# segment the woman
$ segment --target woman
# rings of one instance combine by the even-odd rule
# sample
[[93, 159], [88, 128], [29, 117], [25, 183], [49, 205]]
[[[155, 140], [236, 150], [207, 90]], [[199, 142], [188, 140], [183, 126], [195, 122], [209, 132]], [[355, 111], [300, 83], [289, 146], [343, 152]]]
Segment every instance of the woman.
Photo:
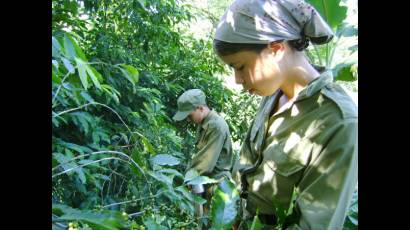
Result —
[[[251, 94], [256, 94], [264, 97], [244, 141], [239, 158], [235, 165], [233, 172], [236, 182], [240, 184], [243, 212], [241, 220], [250, 219], [258, 213], [259, 219], [267, 226], [277, 225], [280, 210], [287, 210], [292, 202], [292, 196], [296, 197], [292, 214], [285, 220], [285, 229], [341, 229], [357, 182], [357, 109], [354, 103], [341, 87], [334, 83], [331, 71], [318, 72], [308, 61], [302, 51], [307, 47], [309, 43], [322, 44], [329, 42], [333, 36], [331, 29], [312, 6], [303, 1], [293, 0], [236, 0], [225, 13], [218, 25], [214, 40], [214, 48], [220, 59], [234, 69], [236, 82]], [[246, 226], [242, 220], [241, 229]]]

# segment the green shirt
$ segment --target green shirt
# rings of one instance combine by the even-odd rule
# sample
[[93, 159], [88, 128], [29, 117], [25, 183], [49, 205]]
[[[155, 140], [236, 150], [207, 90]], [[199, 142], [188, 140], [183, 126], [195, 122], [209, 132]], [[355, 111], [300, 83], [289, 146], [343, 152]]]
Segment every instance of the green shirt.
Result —
[[193, 168], [198, 171], [200, 175], [205, 175], [219, 179], [223, 176], [231, 177], [230, 171], [232, 170], [233, 159], [231, 139], [228, 125], [223, 118], [218, 115], [215, 111], [211, 110], [200, 126], [198, 127], [196, 149], [196, 154], [193, 155], [191, 163], [186, 170]]
[[[349, 204], [357, 182], [357, 107], [341, 87], [334, 83], [330, 72], [326, 72], [314, 80], [301, 92], [293, 103], [271, 116], [271, 111], [282, 94], [280, 90], [271, 96], [263, 98], [257, 114], [248, 132], [240, 153], [240, 157], [234, 166], [233, 173], [234, 180], [239, 183], [242, 170], [254, 167], [256, 170], [246, 176], [248, 187], [247, 210], [254, 214], [258, 208], [261, 214], [274, 215], [274, 206], [279, 205], [287, 209], [290, 204], [294, 188], [299, 192], [296, 198], [295, 211], [298, 215], [297, 220], [286, 229], [341, 229], [344, 221]], [[258, 164], [258, 157], [262, 157]]]

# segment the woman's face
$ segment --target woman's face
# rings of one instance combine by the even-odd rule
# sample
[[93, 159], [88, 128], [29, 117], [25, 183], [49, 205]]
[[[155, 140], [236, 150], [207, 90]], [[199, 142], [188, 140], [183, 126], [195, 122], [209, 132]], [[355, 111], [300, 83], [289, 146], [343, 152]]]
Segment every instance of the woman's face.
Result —
[[283, 55], [283, 46], [281, 43], [279, 47], [268, 47], [263, 50], [259, 54], [253, 51], [243, 51], [233, 54], [220, 57], [223, 61], [234, 69], [235, 77], [236, 84], [242, 84], [244, 90], [252, 94], [256, 94], [262, 96], [268, 96], [273, 94], [281, 85], [283, 81], [283, 75], [280, 70], [279, 66], [279, 62]]

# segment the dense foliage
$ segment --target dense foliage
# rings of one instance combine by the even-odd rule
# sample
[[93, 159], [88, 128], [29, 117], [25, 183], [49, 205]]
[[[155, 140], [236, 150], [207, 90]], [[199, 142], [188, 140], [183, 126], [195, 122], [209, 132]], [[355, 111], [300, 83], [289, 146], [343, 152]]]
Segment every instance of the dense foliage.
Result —
[[191, 88], [200, 88], [206, 93], [209, 106], [224, 115], [229, 124], [233, 139], [239, 146], [255, 110], [259, 99], [240, 94], [227, 88], [220, 77], [228, 72], [213, 53], [211, 37], [199, 39], [183, 31], [196, 17], [194, 6], [175, 0], [53, 0], [52, 5], [52, 187], [53, 229], [189, 229], [199, 227], [202, 222], [229, 228], [235, 216], [237, 194], [232, 184], [225, 182], [218, 188], [209, 218], [195, 219], [193, 213], [193, 203], [203, 204], [205, 200], [189, 192], [186, 185], [213, 183], [213, 179], [198, 175], [194, 172], [184, 172], [185, 167], [193, 152], [195, 128], [184, 122], [175, 122], [171, 119], [176, 110], [176, 99], [184, 91]]

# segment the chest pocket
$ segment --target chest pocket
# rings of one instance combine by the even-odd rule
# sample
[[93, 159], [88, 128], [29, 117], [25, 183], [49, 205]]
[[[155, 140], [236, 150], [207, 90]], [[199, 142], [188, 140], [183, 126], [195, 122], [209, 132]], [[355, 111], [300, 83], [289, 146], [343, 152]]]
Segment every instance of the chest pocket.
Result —
[[197, 149], [200, 149], [204, 147], [206, 143], [205, 136], [206, 130], [200, 130], [202, 131], [198, 134], [197, 141], [196, 145]]
[[263, 153], [264, 158], [263, 159], [263, 163], [270, 167], [274, 172], [282, 176], [287, 177], [298, 172], [304, 168], [304, 165], [301, 159], [294, 158], [291, 153], [284, 151], [280, 144], [275, 145], [271, 145], [266, 148]]

